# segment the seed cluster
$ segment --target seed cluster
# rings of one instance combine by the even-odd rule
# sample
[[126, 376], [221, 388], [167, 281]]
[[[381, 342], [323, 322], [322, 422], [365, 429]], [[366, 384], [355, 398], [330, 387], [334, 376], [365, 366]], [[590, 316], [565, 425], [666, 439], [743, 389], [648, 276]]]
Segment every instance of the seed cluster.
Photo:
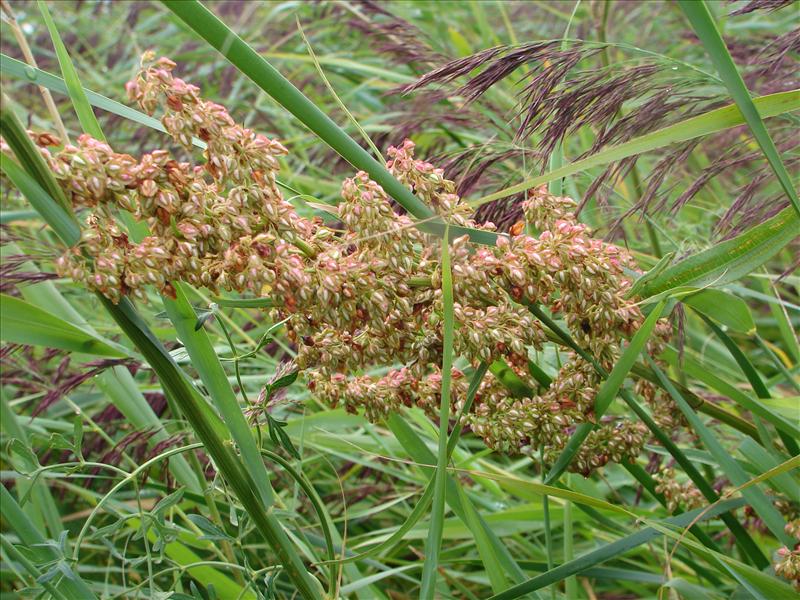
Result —
[[[42, 149], [75, 207], [90, 211], [81, 242], [58, 260], [59, 271], [118, 302], [125, 294], [144, 298], [147, 284], [168, 295], [174, 292], [171, 282], [270, 296], [275, 302], [274, 319], [287, 319], [288, 336], [298, 347], [296, 362], [316, 396], [377, 421], [404, 406], [418, 406], [434, 415], [440, 403], [442, 348], [442, 271], [437, 241], [417, 230], [409, 216], [395, 212], [385, 191], [362, 171], [343, 183], [338, 215], [343, 231], [302, 217], [282, 195], [275, 178], [284, 146], [234, 122], [224, 107], [201, 99], [198, 89], [173, 75], [173, 62], [146, 56], [139, 76], [127, 85], [129, 96], [150, 114], [163, 106], [162, 124], [178, 143], [191, 150], [195, 137], [205, 143], [204, 162], [198, 165], [174, 160], [167, 151], [157, 150], [138, 159], [113, 152], [107, 144], [86, 136], [54, 155]], [[496, 247], [474, 247], [466, 236], [453, 240], [450, 247], [454, 292], [455, 352], [469, 367], [502, 359], [532, 391], [538, 389], [528, 370], [529, 349], [543, 350], [546, 333], [524, 304], [539, 304], [564, 321], [578, 343], [609, 370], [619, 356], [621, 343], [642, 324], [642, 313], [626, 295], [631, 283], [624, 270], [635, 266], [625, 250], [597, 239], [574, 217], [575, 201], [532, 189], [525, 205], [525, 220], [512, 227], [512, 236], [499, 235]], [[555, 459], [578, 424], [594, 421], [594, 400], [601, 380], [592, 365], [570, 352], [549, 389], [515, 398], [495, 377], [487, 374], [463, 423], [497, 450]], [[493, 230], [493, 224], [477, 225], [441, 169], [415, 158], [412, 141], [389, 150], [388, 170], [445, 220], [460, 226]], [[572, 466], [581, 472], [635, 457], [643, 446], [647, 432], [638, 421], [605, 417], [589, 437]], [[115, 224], [118, 211], [126, 211], [149, 227], [149, 235], [134, 241]], [[453, 409], [462, 407], [468, 384], [461, 369], [453, 369]], [[661, 323], [652, 350], [664, 344], [670, 327]]]
[[655, 474], [654, 478], [657, 483], [655, 490], [664, 495], [667, 501], [668, 511], [673, 512], [679, 508], [686, 510], [690, 510], [702, 506], [705, 502], [704, 496], [692, 481], [678, 482], [674, 468], [664, 468]]
[[775, 573], [780, 576], [790, 581], [799, 592], [800, 590], [800, 543], [793, 550], [787, 547], [780, 548], [777, 552], [777, 560], [774, 566]]
[[[224, 107], [200, 99], [198, 89], [171, 75], [174, 63], [162, 58], [127, 85], [128, 93], [145, 110], [152, 111], [161, 97], [168, 108], [162, 122], [174, 139], [190, 149], [194, 136], [206, 142], [205, 163], [199, 166], [174, 160], [166, 150], [157, 150], [138, 159], [113, 152], [109, 145], [83, 134], [76, 146], [68, 145], [55, 156], [43, 149], [58, 180], [76, 208], [91, 208], [80, 244], [61, 257], [57, 265], [61, 274], [68, 275], [116, 302], [127, 293], [145, 299], [145, 286], [153, 285], [168, 296], [174, 293], [170, 282], [183, 281], [202, 287], [260, 293], [263, 286], [275, 282], [279, 270], [292, 269], [293, 239], [297, 236], [312, 237], [316, 225], [298, 215], [292, 206], [282, 198], [275, 181], [279, 157], [287, 152], [281, 144], [234, 123]], [[136, 242], [117, 226], [114, 211], [121, 209], [147, 225], [150, 233]]]

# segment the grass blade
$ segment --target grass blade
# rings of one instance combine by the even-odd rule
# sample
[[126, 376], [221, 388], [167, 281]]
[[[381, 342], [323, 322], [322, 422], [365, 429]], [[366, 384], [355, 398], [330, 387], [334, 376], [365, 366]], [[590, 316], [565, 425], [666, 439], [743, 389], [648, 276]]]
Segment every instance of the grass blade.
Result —
[[776, 215], [735, 237], [719, 243], [708, 249], [687, 258], [669, 267], [641, 288], [640, 297], [645, 298], [682, 286], [704, 287], [710, 285], [723, 285], [747, 275], [772, 258], [797, 236], [800, 229], [800, 219], [792, 207], [787, 207]]
[[713, 319], [731, 330], [750, 335], [756, 332], [756, 328], [751, 311], [746, 302], [737, 296], [718, 289], [708, 288], [681, 298], [681, 302], [690, 306], [695, 310]]
[[[69, 95], [69, 91], [64, 79], [48, 72], [28, 65], [4, 54], [0, 54], [0, 74], [11, 77], [37, 85], [51, 91]], [[161, 132], [167, 133], [162, 123], [157, 119], [88, 89], [82, 88], [85, 98], [91, 105], [139, 124]], [[200, 148], [205, 148], [206, 144], [197, 138], [193, 138], [193, 144]]]
[[679, 0], [679, 5], [706, 50], [722, 80], [739, 109], [752, 133], [775, 174], [781, 186], [794, 207], [796, 213], [800, 217], [800, 200], [773, 141], [734, 62], [710, 12], [705, 0]]
[[36, 306], [18, 298], [0, 293], [0, 303], [2, 307], [0, 314], [0, 334], [3, 340], [15, 343], [38, 345], [66, 350], [70, 352], [114, 358], [126, 357], [130, 355], [129, 351], [115, 343], [96, 337]]
[[[595, 399], [595, 418], [598, 422], [616, 396], [629, 372], [633, 367], [651, 335], [665, 305], [666, 301], [662, 300], [651, 312], [630, 342], [600, 388]], [[560, 455], [545, 478], [545, 483], [551, 483], [557, 480], [567, 468], [590, 432], [594, 429], [594, 425], [590, 423], [585, 423], [578, 426]]]
[[[415, 462], [425, 465], [435, 464], [436, 458], [408, 423], [395, 414], [390, 416], [387, 422], [390, 429], [402, 446]], [[478, 519], [490, 542], [503, 568], [512, 580], [518, 583], [525, 579], [524, 573], [514, 560], [508, 549], [482, 517], [478, 513]], [[461, 502], [456, 485], [452, 478], [448, 477], [446, 485], [447, 503], [459, 519], [466, 524], [468, 522], [465, 510]]]
[[[433, 498], [434, 485], [432, 481], [426, 485], [425, 490], [412, 511], [397, 530], [388, 538], [376, 546], [359, 554], [348, 557], [335, 562], [347, 563], [361, 560], [377, 554], [401, 541], [407, 532], [411, 530], [426, 512]], [[468, 389], [464, 404], [448, 440], [447, 457], [448, 464], [458, 442], [462, 428], [461, 417], [468, 412], [473, 402], [479, 386], [488, 368], [483, 362], [474, 373]], [[461, 503], [464, 503], [465, 497], [460, 494]]]
[[66, 84], [68, 93], [78, 117], [83, 130], [96, 139], [105, 141], [105, 137], [83, 89], [80, 80], [46, 4], [43, 0], [38, 0], [38, 5], [47, 27], [53, 43], [58, 61]]
[[204, 329], [196, 330], [197, 316], [186, 296], [183, 284], [176, 284], [176, 299], [163, 298], [165, 309], [209, 394], [214, 402], [239, 449], [247, 469], [253, 479], [262, 500], [267, 507], [273, 504], [273, 492], [266, 469], [250, 427], [247, 423], [225, 372]]
[[[800, 427], [746, 394], [723, 379], [713, 374], [707, 366], [699, 363], [689, 356], [685, 356], [680, 368], [685, 370], [686, 375], [697, 379], [741, 406], [744, 409], [771, 423], [780, 431], [800, 439]], [[673, 366], [678, 365], [677, 352], [671, 351], [666, 355], [669, 361]], [[680, 390], [685, 396], [685, 392]]]
[[[749, 478], [742, 468], [737, 462], [708, 429], [682, 396], [667, 379], [662, 370], [648, 357], [650, 365], [661, 380], [665, 387], [705, 446], [718, 462], [722, 470], [735, 486], [740, 486], [746, 484]], [[768, 499], [758, 487], [752, 486], [741, 491], [747, 500], [773, 534], [786, 545], [792, 545], [791, 537], [783, 530], [786, 524], [784, 520]]]
[[[522, 182], [470, 202], [472, 206], [476, 207], [495, 200], [509, 196], [554, 180], [567, 177], [594, 167], [600, 166], [638, 154], [648, 152], [678, 142], [685, 141], [741, 125], [746, 122], [736, 105], [730, 105], [685, 120], [602, 151], [539, 176], [527, 179]], [[762, 96], [753, 101], [759, 113], [765, 118], [800, 109], [800, 89], [791, 91]]]
[[[646, 543], [660, 536], [663, 532], [651, 527], [645, 529], [606, 545], [522, 583], [491, 597], [490, 600], [512, 600], [520, 597], [529, 592], [537, 590], [564, 580], [568, 576], [578, 574], [587, 569], [601, 563], [615, 558], [636, 547]], [[686, 527], [699, 517], [704, 520], [716, 517], [720, 514], [744, 505], [741, 500], [730, 500], [719, 504], [710, 509], [699, 509], [666, 519], [662, 522], [665, 526], [680, 527]]]
[[450, 392], [453, 357], [454, 327], [454, 307], [452, 274], [450, 262], [448, 229], [442, 239], [441, 256], [443, 307], [443, 353], [441, 389], [441, 401], [439, 419], [439, 447], [434, 482], [433, 500], [428, 537], [425, 546], [425, 560], [423, 568], [420, 597], [425, 600], [434, 598], [439, 554], [442, 536], [446, 493], [445, 486], [447, 479], [449, 411], [450, 407]]
[[[743, 372], [750, 383], [757, 397], [761, 399], [771, 399], [771, 394], [755, 368], [738, 346], [731, 339], [728, 335], [707, 317], [701, 313], [701, 317], [722, 342], [731, 354]], [[796, 441], [791, 437], [787, 435], [779, 428], [778, 433], [786, 448], [792, 455], [796, 455], [800, 454], [800, 450]]]

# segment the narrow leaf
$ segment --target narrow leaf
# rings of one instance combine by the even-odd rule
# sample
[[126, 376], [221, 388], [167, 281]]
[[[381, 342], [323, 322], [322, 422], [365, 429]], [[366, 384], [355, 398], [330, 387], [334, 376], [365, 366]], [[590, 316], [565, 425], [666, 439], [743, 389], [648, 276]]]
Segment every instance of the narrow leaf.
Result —
[[441, 371], [441, 401], [439, 419], [439, 445], [436, 470], [434, 477], [434, 492], [429, 531], [425, 546], [425, 562], [423, 567], [420, 597], [426, 600], [434, 598], [439, 553], [441, 545], [443, 527], [447, 476], [448, 446], [448, 435], [451, 381], [454, 347], [454, 311], [453, 282], [450, 262], [448, 230], [446, 228], [441, 247], [442, 292], [443, 300], [443, 359]]
[[[544, 174], [527, 180], [470, 202], [471, 206], [477, 206], [524, 191], [531, 188], [584, 171], [635, 155], [651, 151], [678, 142], [686, 141], [741, 125], [746, 122], [736, 105], [730, 105], [688, 119], [607, 149]], [[762, 118], [770, 117], [797, 110], [800, 106], [800, 89], [791, 91], [762, 96], [753, 101]]]
[[644, 284], [640, 291], [640, 297], [645, 298], [682, 286], [704, 287], [708, 285], [722, 285], [738, 279], [750, 273], [769, 260], [779, 252], [800, 233], [800, 218], [790, 206], [773, 217], [735, 237], [717, 244], [706, 250], [689, 257], [667, 268], [653, 280]]
[[796, 212], [800, 217], [800, 200], [773, 141], [769, 134], [748, 90], [735, 64], [705, 1], [701, 0], [679, 0], [679, 6], [686, 16], [715, 66], [721, 78], [739, 109], [776, 176], [781, 186], [794, 207]]
[[38, 5], [51, 37], [59, 64], [66, 84], [68, 93], [83, 129], [87, 133], [96, 139], [105, 141], [105, 137], [81, 85], [79, 77], [45, 2], [43, 0], [39, 0]]
[[[703, 444], [715, 458], [725, 474], [735, 486], [740, 486], [746, 484], [749, 478], [740, 465], [729, 453], [709, 430], [677, 390], [668, 380], [661, 369], [648, 356], [648, 361], [651, 367], [660, 378], [664, 386], [696, 433], [700, 438]], [[752, 486], [742, 490], [742, 494], [773, 534], [786, 545], [792, 545], [791, 537], [784, 531], [785, 521], [774, 507], [771, 502], [758, 487]]]
[[[653, 310], [636, 333], [629, 344], [600, 388], [595, 399], [595, 421], [599, 421], [617, 394], [651, 335], [665, 305], [663, 299]], [[594, 429], [594, 425], [590, 423], [585, 423], [578, 426], [564, 449], [547, 475], [545, 482], [550, 483], [557, 480], [567, 468], [589, 434]]]
[[22, 344], [37, 345], [85, 354], [108, 357], [122, 357], [129, 356], [129, 351], [115, 343], [96, 337], [34, 305], [18, 298], [2, 294], [0, 298], [0, 335], [4, 341]]
[[[578, 574], [591, 567], [622, 555], [631, 549], [646, 543], [660, 536], [663, 533], [651, 526], [614, 542], [608, 544], [522, 583], [491, 597], [490, 600], [513, 600], [531, 592], [564, 580], [568, 576]], [[739, 507], [744, 503], [740, 500], [731, 500], [719, 504], [710, 509], [698, 509], [673, 517], [664, 520], [662, 524], [677, 527], [686, 527], [698, 517], [702, 520], [713, 518], [724, 512]]]

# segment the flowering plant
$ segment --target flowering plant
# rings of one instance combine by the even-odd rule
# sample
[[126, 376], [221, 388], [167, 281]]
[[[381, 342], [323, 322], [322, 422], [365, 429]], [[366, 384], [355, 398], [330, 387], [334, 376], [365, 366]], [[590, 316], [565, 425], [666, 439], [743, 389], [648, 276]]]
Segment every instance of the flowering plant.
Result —
[[[150, 114], [163, 105], [162, 123], [174, 140], [190, 151], [197, 137], [205, 144], [203, 164], [176, 161], [166, 150], [157, 150], [136, 159], [86, 135], [56, 154], [41, 149], [75, 208], [88, 210], [82, 239], [58, 260], [58, 270], [117, 302], [125, 295], [145, 299], [145, 286], [152, 285], [166, 295], [174, 295], [173, 281], [183, 281], [196, 286], [269, 296], [274, 300], [273, 318], [286, 321], [289, 338], [297, 345], [296, 364], [317, 396], [354, 412], [362, 408], [369, 419], [378, 420], [404, 406], [418, 406], [433, 415], [440, 402], [442, 279], [440, 259], [429, 236], [420, 232], [408, 215], [396, 213], [385, 191], [362, 171], [343, 182], [338, 229], [301, 216], [282, 194], [275, 178], [286, 148], [277, 141], [235, 123], [224, 107], [201, 98], [198, 88], [173, 75], [174, 62], [147, 55], [138, 77], [127, 85], [128, 96]], [[472, 410], [463, 416], [464, 424], [498, 451], [536, 456], [541, 452], [548, 463], [556, 460], [577, 424], [593, 422], [594, 401], [601, 378], [592, 364], [571, 351], [552, 384], [540, 393], [528, 369], [528, 349], [541, 350], [547, 339], [545, 330], [524, 305], [540, 304], [565, 321], [576, 342], [608, 370], [620, 356], [621, 343], [642, 324], [642, 313], [628, 295], [634, 263], [626, 250], [592, 237], [590, 229], [574, 218], [575, 201], [533, 189], [524, 205], [524, 218], [492, 246], [473, 247], [465, 235], [451, 241], [456, 333], [454, 350], [470, 366], [503, 360], [532, 392], [517, 398], [491, 374], [481, 384]], [[494, 230], [493, 223], [477, 224], [441, 169], [414, 157], [413, 142], [389, 149], [388, 170], [442, 218], [466, 228]], [[647, 436], [644, 424], [621, 417], [604, 417], [571, 465], [583, 474], [610, 461], [617, 462], [637, 457]], [[116, 223], [121, 210], [147, 225], [149, 234], [135, 241]], [[638, 385], [662, 419], [671, 419], [672, 410], [646, 381]], [[467, 391], [462, 369], [452, 369], [454, 409], [460, 409]], [[669, 335], [669, 324], [662, 320], [650, 351], [657, 354]], [[362, 374], [376, 365], [390, 369], [380, 377]], [[54, 142], [49, 136], [35, 136], [42, 146]]]

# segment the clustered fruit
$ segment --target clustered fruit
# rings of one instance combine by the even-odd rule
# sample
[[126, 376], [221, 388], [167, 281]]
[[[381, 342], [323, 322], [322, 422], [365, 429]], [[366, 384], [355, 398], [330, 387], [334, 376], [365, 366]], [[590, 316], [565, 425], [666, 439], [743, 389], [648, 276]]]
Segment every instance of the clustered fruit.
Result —
[[[280, 157], [287, 151], [280, 143], [235, 123], [223, 106], [201, 99], [198, 88], [173, 75], [174, 62], [150, 55], [126, 91], [150, 115], [161, 105], [163, 126], [175, 141], [190, 151], [198, 139], [205, 144], [202, 164], [177, 161], [164, 149], [135, 158], [87, 136], [55, 153], [41, 148], [73, 206], [88, 213], [81, 241], [58, 260], [58, 271], [118, 302], [124, 295], [145, 299], [148, 285], [169, 296], [175, 282], [272, 298], [274, 319], [287, 319], [288, 336], [297, 346], [296, 364], [317, 396], [352, 412], [362, 409], [370, 420], [379, 420], [405, 406], [417, 406], [434, 415], [440, 403], [443, 296], [439, 242], [415, 228], [413, 219], [394, 210], [385, 191], [363, 171], [344, 181], [338, 210], [339, 228], [325, 226], [320, 219], [305, 219], [283, 196], [276, 180]], [[463, 371], [484, 362], [504, 361], [532, 391], [538, 388], [528, 369], [529, 352], [544, 349], [546, 332], [525, 305], [537, 303], [565, 322], [577, 343], [609, 371], [620, 355], [621, 343], [639, 328], [644, 318], [634, 301], [625, 297], [632, 283], [625, 271], [636, 267], [626, 250], [595, 238], [574, 216], [575, 201], [532, 189], [524, 206], [525, 222], [516, 224], [510, 236], [498, 235], [496, 247], [472, 245], [466, 236], [452, 240], [450, 250], [454, 291], [455, 347], [463, 368], [453, 369], [453, 410], [462, 408], [468, 383]], [[550, 388], [516, 397], [490, 373], [486, 376], [463, 423], [498, 451], [555, 459], [579, 423], [594, 422], [594, 399], [602, 379], [591, 364], [572, 352], [562, 353], [563, 363]], [[476, 224], [469, 206], [456, 195], [454, 183], [430, 163], [414, 158], [413, 142], [389, 150], [388, 170], [446, 221], [465, 227], [494, 230], [493, 224]], [[605, 416], [587, 440], [571, 467], [583, 474], [610, 462], [634, 459], [643, 447], [647, 430], [637, 420]], [[137, 239], [117, 225], [121, 210], [147, 225], [148, 233]], [[645, 388], [655, 414], [671, 415], [671, 408], [649, 387]], [[657, 354], [669, 335], [669, 325], [662, 321], [650, 347]]]

